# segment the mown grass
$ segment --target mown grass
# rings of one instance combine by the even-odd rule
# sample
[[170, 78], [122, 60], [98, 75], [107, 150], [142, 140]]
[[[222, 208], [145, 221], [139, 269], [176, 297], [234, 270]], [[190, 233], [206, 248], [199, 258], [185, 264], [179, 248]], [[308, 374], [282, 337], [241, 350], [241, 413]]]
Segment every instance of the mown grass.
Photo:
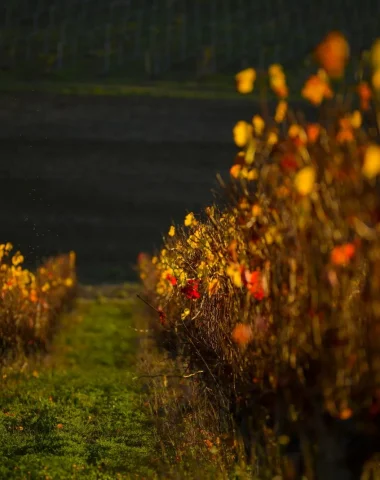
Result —
[[[3, 72], [0, 77], [0, 93], [26, 93], [33, 92], [66, 95], [104, 96], [144, 96], [170, 98], [209, 99], [247, 101], [247, 97], [236, 92], [234, 78], [229, 75], [216, 75], [196, 81], [176, 81], [174, 77], [170, 80], [142, 81], [138, 79], [103, 78], [99, 80], [89, 79], [78, 80], [71, 75], [62, 75], [58, 77], [32, 80], [20, 79], [23, 75]], [[264, 92], [266, 100], [274, 100], [276, 96], [269, 90], [256, 89], [249, 97], [250, 101], [262, 99]], [[298, 85], [290, 90], [290, 100], [295, 101], [301, 100], [301, 96], [298, 92]], [[287, 72], [292, 85], [294, 74]]]
[[176, 98], [213, 99], [243, 99], [233, 90], [233, 85], [228, 87], [209, 87], [201, 85], [182, 85], [175, 82], [158, 82], [148, 85], [107, 83], [83, 82], [56, 82], [52, 81], [36, 82], [10, 81], [4, 78], [0, 80], [0, 92], [8, 93], [23, 92], [29, 92], [50, 93], [66, 95], [109, 96], [146, 96]]
[[133, 381], [136, 346], [135, 332], [129, 327], [133, 321], [134, 303], [126, 300], [88, 301], [81, 300], [78, 304], [76, 311], [64, 318], [62, 327], [54, 342], [50, 355], [17, 372], [10, 369], [2, 374], [2, 392], [0, 399], [0, 478], [56, 479], [65, 478], [111, 479], [153, 477], [154, 441], [152, 426], [143, 410], [138, 383]]

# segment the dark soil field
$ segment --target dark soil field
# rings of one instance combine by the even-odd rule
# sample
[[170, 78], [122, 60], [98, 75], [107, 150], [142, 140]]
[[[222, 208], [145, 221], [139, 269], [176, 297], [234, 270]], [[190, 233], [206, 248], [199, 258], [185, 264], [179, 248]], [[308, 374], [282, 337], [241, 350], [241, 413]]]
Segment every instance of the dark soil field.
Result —
[[130, 281], [136, 278], [133, 266], [138, 252], [160, 246], [162, 233], [166, 233], [172, 219], [182, 222], [187, 210], [198, 211], [213, 198], [211, 189], [217, 185], [215, 178], [217, 171], [225, 175], [232, 162], [236, 150], [232, 140], [231, 128], [238, 118], [251, 118], [251, 108], [244, 102], [226, 102], [136, 98], [96, 98], [20, 95], [0, 98], [0, 160], [1, 242], [10, 241], [23, 252], [29, 266], [33, 266], [45, 256], [74, 249], [77, 253], [80, 280], [86, 283]]
[[87, 283], [131, 281], [137, 279], [132, 267], [138, 253], [145, 250], [150, 251], [161, 244], [161, 234], [166, 233], [172, 219], [181, 223], [187, 211], [198, 211], [213, 199], [212, 189], [217, 187], [216, 173], [220, 172], [226, 178], [236, 152], [232, 136], [232, 128], [238, 120], [250, 120], [259, 110], [258, 105], [248, 98], [236, 100], [210, 100], [146, 97], [132, 97], [70, 96], [35, 93], [0, 94], [0, 181], [1, 227], [0, 242], [10, 241], [25, 254], [28, 266], [33, 266], [45, 256], [74, 249], [77, 253], [80, 280]]
[[6, 141], [2, 140], [1, 157], [6, 159], [7, 168], [3, 169], [0, 188], [2, 228], [1, 241], [12, 241], [32, 262], [44, 256], [73, 249], [77, 252], [80, 280], [86, 283], [113, 282], [135, 279], [135, 274], [131, 268], [139, 252], [159, 247], [162, 233], [166, 233], [172, 219], [182, 222], [187, 210], [199, 211], [202, 205], [212, 200], [211, 188], [215, 185], [215, 173], [219, 170], [224, 173], [233, 159], [234, 147], [218, 144], [161, 143], [93, 141]]

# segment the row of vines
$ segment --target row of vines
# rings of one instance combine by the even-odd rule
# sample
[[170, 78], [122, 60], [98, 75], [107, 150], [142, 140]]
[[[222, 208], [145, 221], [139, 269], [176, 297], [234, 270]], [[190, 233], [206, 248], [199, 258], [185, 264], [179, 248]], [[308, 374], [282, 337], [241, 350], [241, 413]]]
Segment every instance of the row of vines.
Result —
[[24, 257], [19, 251], [12, 253], [13, 247], [11, 243], [0, 244], [0, 365], [6, 365], [20, 358], [24, 358], [31, 353], [45, 350], [53, 333], [60, 314], [71, 305], [75, 297], [77, 283], [75, 265], [75, 252], [47, 259], [34, 273], [23, 267]]
[[[316, 48], [314, 56], [320, 67], [304, 84], [301, 95], [318, 110], [319, 121], [310, 123], [301, 112], [294, 112], [287, 100], [289, 93], [283, 68], [277, 64], [270, 66], [266, 79], [279, 100], [274, 115], [254, 115], [251, 121], [241, 120], [233, 128], [233, 138], [239, 150], [230, 171], [231, 181], [225, 185], [220, 177], [224, 207], [216, 202], [198, 215], [191, 212], [185, 217], [184, 225], [171, 225], [161, 250], [154, 255], [140, 254], [138, 264], [147, 302], [151, 307], [168, 350], [185, 361], [189, 372], [198, 372], [197, 379], [206, 385], [210, 402], [230, 411], [243, 434], [247, 457], [259, 470], [259, 478], [319, 478], [328, 473], [337, 479], [342, 465], [356, 478], [360, 477], [364, 463], [380, 450], [379, 418], [380, 408], [380, 193], [379, 188], [380, 160], [378, 100], [380, 92], [380, 41], [375, 42], [363, 61], [356, 90], [345, 88], [344, 76], [350, 57], [349, 45], [342, 34], [332, 31]], [[250, 68], [236, 74], [237, 90], [249, 96], [258, 80], [255, 69]], [[285, 465], [281, 452], [300, 451], [300, 456]], [[375, 469], [373, 461], [367, 469]]]

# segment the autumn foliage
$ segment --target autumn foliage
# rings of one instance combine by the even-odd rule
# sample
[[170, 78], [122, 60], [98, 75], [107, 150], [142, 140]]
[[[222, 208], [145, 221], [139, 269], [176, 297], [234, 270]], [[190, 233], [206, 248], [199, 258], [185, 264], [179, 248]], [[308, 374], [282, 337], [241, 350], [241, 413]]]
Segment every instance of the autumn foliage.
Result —
[[[182, 226], [172, 226], [161, 251], [152, 257], [146, 255], [139, 264], [146, 294], [153, 305], [160, 305], [166, 316], [164, 331], [170, 334], [176, 349], [192, 368], [204, 370], [204, 382], [237, 409], [242, 405], [255, 407], [256, 429], [260, 419], [258, 405], [263, 397], [286, 398], [290, 410], [286, 414], [298, 425], [296, 417], [305, 413], [306, 404], [310, 416], [315, 408], [336, 419], [367, 418], [373, 408], [373, 399], [380, 386], [380, 198], [379, 194], [380, 150], [376, 116], [376, 85], [371, 84], [371, 65], [368, 81], [364, 78], [355, 90], [354, 105], [336, 98], [331, 79], [343, 76], [349, 53], [348, 45], [343, 35], [333, 32], [315, 50], [320, 69], [305, 82], [301, 93], [306, 101], [319, 108], [322, 115], [319, 122], [298, 119], [287, 103], [288, 90], [282, 66], [274, 65], [269, 68], [268, 81], [279, 101], [273, 119], [255, 115], [251, 121], [239, 120], [233, 130], [233, 137], [239, 151], [230, 170], [231, 182], [223, 186], [229, 207], [222, 209], [213, 204], [198, 216], [190, 213]], [[245, 94], [253, 90], [257, 75], [251, 68], [236, 75], [237, 89]], [[276, 399], [266, 406], [267, 415], [274, 419]]]
[[0, 363], [5, 363], [12, 360], [19, 354], [27, 354], [38, 349], [44, 349], [51, 335], [58, 317], [62, 310], [69, 306], [75, 295], [76, 287], [75, 256], [74, 252], [49, 259], [33, 273], [21, 266], [25, 257], [19, 252], [11, 253], [13, 248], [12, 244], [8, 243], [0, 245]]

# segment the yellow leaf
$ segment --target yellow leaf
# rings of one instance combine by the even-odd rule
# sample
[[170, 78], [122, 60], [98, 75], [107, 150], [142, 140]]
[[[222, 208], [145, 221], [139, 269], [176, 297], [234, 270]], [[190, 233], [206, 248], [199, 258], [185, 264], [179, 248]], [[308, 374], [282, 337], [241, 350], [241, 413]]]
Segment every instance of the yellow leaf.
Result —
[[286, 83], [286, 78], [281, 65], [277, 64], [269, 66], [269, 77], [270, 85], [272, 89], [279, 97], [283, 98], [288, 96], [288, 89]]
[[240, 122], [237, 122], [233, 129], [233, 134], [234, 140], [237, 146], [239, 147], [243, 147], [247, 144], [251, 137], [252, 133], [252, 126], [247, 123], [248, 122], [242, 121], [238, 121]]
[[279, 76], [283, 74], [283, 69], [281, 65], [279, 64], [273, 64], [268, 68], [268, 72], [271, 77]]
[[235, 286], [240, 288], [243, 284], [242, 283], [241, 275], [240, 266], [239, 264], [230, 264], [226, 269], [226, 273], [230, 278], [232, 282]]
[[278, 141], [278, 135], [274, 132], [270, 132], [268, 136], [267, 143], [272, 146], [273, 145], [275, 145]]
[[295, 187], [299, 194], [303, 195], [307, 195], [311, 193], [314, 187], [316, 174], [314, 167], [308, 166], [299, 171], [296, 176], [294, 180]]
[[278, 103], [275, 114], [275, 120], [278, 124], [279, 123], [283, 122], [284, 119], [287, 111], [288, 105], [286, 101], [282, 100]]
[[205, 212], [207, 216], [213, 218], [215, 213], [215, 210], [213, 206], [209, 207], [207, 207], [205, 208]]
[[196, 221], [193, 213], [191, 212], [185, 217], [184, 224], [185, 226], [189, 226], [196, 225], [197, 223], [197, 221]]
[[266, 233], [264, 235], [265, 240], [268, 245], [270, 245], [274, 243], [278, 238], [278, 235], [276, 227], [270, 227]]
[[254, 204], [252, 207], [252, 213], [253, 217], [257, 217], [262, 214], [262, 209], [258, 204]]
[[365, 177], [371, 179], [377, 176], [380, 172], [380, 146], [373, 144], [368, 147], [365, 154], [364, 163], [362, 168], [362, 172]]
[[293, 124], [289, 127], [288, 132], [288, 136], [292, 138], [297, 137], [300, 133], [302, 128], [297, 124]]
[[171, 226], [168, 233], [169, 236], [172, 237], [175, 235], [175, 227], [173, 226]]
[[256, 150], [254, 142], [252, 138], [251, 141], [249, 143], [247, 150], [245, 154], [245, 162], [247, 165], [251, 165], [253, 163], [255, 156], [255, 150]]
[[181, 319], [184, 320], [190, 313], [190, 309], [188, 308], [186, 308], [181, 315]]
[[12, 257], [12, 263], [15, 267], [16, 266], [24, 262], [24, 257], [18, 252], [17, 254]]
[[219, 281], [217, 278], [213, 278], [215, 279], [211, 280], [208, 286], [208, 292], [209, 296], [211, 296], [216, 293], [219, 289], [220, 286]]
[[253, 85], [252, 83], [248, 81], [249, 82], [240, 82], [238, 85], [237, 89], [239, 93], [246, 94], [251, 93], [253, 90]]
[[259, 115], [255, 115], [252, 119], [252, 123], [254, 128], [255, 134], [259, 136], [261, 135], [265, 127], [265, 122], [263, 118]]
[[248, 68], [241, 71], [237, 74], [235, 76], [237, 90], [239, 93], [246, 94], [252, 92], [256, 78], [256, 71], [252, 68]]
[[350, 122], [352, 127], [356, 129], [361, 127], [362, 121], [362, 116], [360, 111], [358, 110], [357, 110], [353, 112], [350, 118]]
[[255, 169], [251, 169], [253, 170], [248, 171], [247, 176], [246, 175], [247, 180], [252, 181], [257, 179], [258, 177], [258, 171]]
[[248, 174], [248, 171], [247, 167], [242, 167], [241, 171], [239, 176], [244, 179], [246, 179]]

